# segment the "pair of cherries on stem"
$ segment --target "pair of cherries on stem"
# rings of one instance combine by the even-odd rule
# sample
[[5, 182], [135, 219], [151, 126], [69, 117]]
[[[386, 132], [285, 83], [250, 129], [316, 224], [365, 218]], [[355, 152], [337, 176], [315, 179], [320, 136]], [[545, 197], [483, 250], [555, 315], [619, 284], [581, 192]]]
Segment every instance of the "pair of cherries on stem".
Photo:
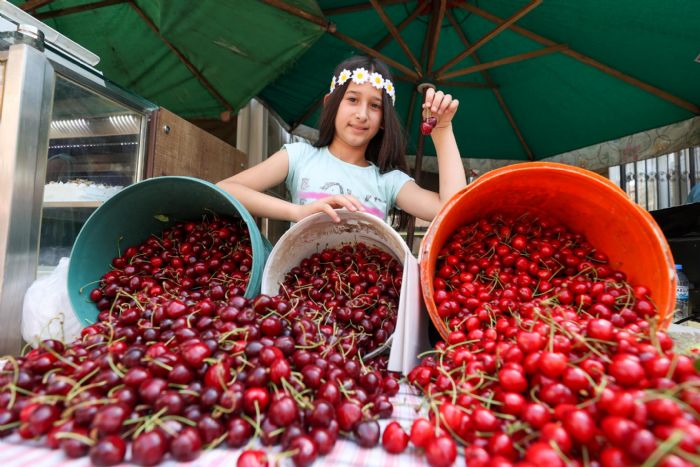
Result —
[[422, 114], [423, 118], [420, 127], [420, 131], [422, 135], [426, 136], [431, 134], [432, 130], [436, 127], [437, 123], [437, 118], [434, 116], [432, 116], [429, 108], [424, 109]]

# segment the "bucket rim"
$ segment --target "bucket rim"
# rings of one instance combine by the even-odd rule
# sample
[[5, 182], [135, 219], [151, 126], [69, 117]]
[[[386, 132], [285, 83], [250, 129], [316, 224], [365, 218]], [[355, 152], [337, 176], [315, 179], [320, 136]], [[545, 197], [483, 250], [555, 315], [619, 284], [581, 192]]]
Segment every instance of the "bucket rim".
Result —
[[[460, 190], [444, 205], [430, 224], [421, 243], [419, 251], [419, 261], [421, 276], [421, 288], [426, 306], [432, 319], [437, 313], [434, 302], [434, 289], [432, 279], [427, 277], [431, 271], [435, 273], [437, 257], [431, 259], [430, 252], [444, 246], [434, 244], [434, 240], [440, 227], [446, 222], [446, 217], [462, 204], [467, 197], [474, 193], [478, 193], [485, 185], [493, 183], [494, 179], [506, 179], [510, 177], [521, 177], [534, 171], [545, 171], [549, 173], [575, 177], [617, 199], [630, 207], [629, 215], [637, 220], [653, 238], [655, 243], [660, 246], [660, 251], [663, 255], [663, 260], [671, 269], [674, 263], [670, 248], [662, 231], [650, 213], [637, 204], [631, 201], [627, 193], [613, 182], [601, 175], [583, 168], [552, 162], [524, 162], [503, 167], [487, 172]], [[443, 338], [447, 338], [448, 328], [442, 319], [432, 320]], [[672, 315], [672, 311], [659, 309], [658, 314], [661, 318], [661, 327], [667, 327], [669, 323], [668, 318]], [[480, 215], [467, 220], [461, 220], [462, 224], [474, 222]], [[675, 285], [675, 276], [671, 275], [671, 280]]]
[[[261, 275], [269, 249], [266, 246], [267, 239], [262, 236], [254, 219], [240, 201], [218, 186], [208, 181], [190, 176], [169, 175], [150, 178], [128, 185], [101, 204], [87, 219], [78, 233], [71, 249], [67, 287], [72, 310], [83, 327], [87, 326], [96, 322], [99, 311], [94, 303], [88, 299], [89, 290], [83, 291], [85, 285], [76, 271], [82, 265], [73, 260], [79, 254], [83, 259], [88, 253], [81, 250], [94, 230], [98, 228], [101, 216], [118, 206], [121, 209], [143, 190], [152, 190], [160, 185], [167, 184], [168, 193], [180, 195], [189, 187], [195, 186], [199, 189], [208, 191], [214, 199], [231, 206], [231, 211], [216, 214], [241, 218], [249, 234], [252, 252], [251, 277], [246, 287], [245, 298], [251, 298], [259, 293], [259, 284], [256, 285], [252, 279], [255, 273]], [[90, 280], [97, 281], [109, 270], [109, 261], [107, 261], [105, 270]], [[177, 218], [169, 221], [168, 226], [178, 220], [186, 220]], [[172, 200], [172, 205], [177, 209], [177, 203]], [[151, 234], [158, 232], [154, 228]], [[207, 213], [203, 207], [202, 214]], [[145, 241], [147, 237], [138, 242]]]

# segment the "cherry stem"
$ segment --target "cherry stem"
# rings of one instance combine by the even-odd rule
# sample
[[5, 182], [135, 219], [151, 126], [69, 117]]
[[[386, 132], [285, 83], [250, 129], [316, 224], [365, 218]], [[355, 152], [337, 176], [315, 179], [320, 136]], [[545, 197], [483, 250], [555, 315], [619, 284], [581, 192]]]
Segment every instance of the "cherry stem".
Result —
[[688, 452], [681, 448], [677, 447], [673, 449], [673, 453], [678, 456], [688, 461], [693, 465], [700, 465], [700, 456], [692, 454]]
[[158, 420], [160, 416], [166, 413], [167, 408], [162, 408], [157, 412], [149, 416], [146, 416], [144, 420], [142, 425], [136, 430], [134, 434], [134, 438], [138, 437], [142, 433], [145, 431], [148, 432], [152, 431], [155, 427], [160, 421]]
[[11, 394], [10, 400], [8, 404], [8, 409], [12, 409], [16, 400], [16, 393], [18, 388], [17, 383], [19, 379], [19, 365], [16, 359], [11, 356], [7, 356], [7, 361], [9, 361], [13, 368], [13, 379], [12, 383], [8, 384]]
[[80, 442], [88, 446], [95, 446], [95, 440], [83, 435], [77, 433], [64, 431], [63, 432], [59, 432], [55, 435], [57, 439], [72, 439]]
[[74, 363], [67, 359], [66, 359], [50, 347], [46, 345], [42, 340], [39, 344], [39, 346], [45, 350], [59, 360], [65, 364], [67, 364], [77, 370], [78, 366], [74, 364]]
[[215, 439], [210, 443], [202, 450], [207, 451], [208, 451], [213, 449], [217, 447], [228, 437], [228, 433], [224, 433], [219, 437]]
[[678, 429], [673, 432], [666, 440], [659, 444], [655, 451], [649, 456], [641, 466], [642, 467], [652, 467], [658, 464], [658, 463], [665, 455], [669, 453], [683, 440], [684, 434], [682, 430]]
[[[117, 364], [114, 363], [111, 353], [107, 355], [107, 360], [110, 367], [113, 372], [119, 376], [119, 378], [123, 378], [124, 376], [124, 372], [119, 369]], [[169, 371], [173, 371], [171, 367]]]
[[85, 401], [79, 403], [71, 406], [66, 409], [62, 415], [65, 417], [69, 417], [78, 409], [85, 407], [104, 405], [114, 402], [113, 399], [105, 398], [97, 399]]
[[0, 432], [2, 432], [9, 429], [13, 429], [20, 426], [22, 422], [18, 421], [14, 421], [16, 422], [7, 423], [9, 424], [0, 425]]
[[571, 461], [564, 453], [560, 448], [558, 444], [552, 439], [549, 440], [549, 445], [564, 463], [564, 465], [574, 465]]

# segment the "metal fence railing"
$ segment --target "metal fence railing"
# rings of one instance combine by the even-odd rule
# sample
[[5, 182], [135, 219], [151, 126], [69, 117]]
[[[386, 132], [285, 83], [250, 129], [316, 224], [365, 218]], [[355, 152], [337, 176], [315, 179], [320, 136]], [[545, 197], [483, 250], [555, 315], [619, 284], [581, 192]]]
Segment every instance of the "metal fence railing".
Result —
[[609, 178], [619, 186], [638, 204], [650, 211], [681, 205], [687, 202], [689, 192], [696, 183], [700, 183], [700, 146], [679, 151], [648, 159], [615, 166], [609, 168]]

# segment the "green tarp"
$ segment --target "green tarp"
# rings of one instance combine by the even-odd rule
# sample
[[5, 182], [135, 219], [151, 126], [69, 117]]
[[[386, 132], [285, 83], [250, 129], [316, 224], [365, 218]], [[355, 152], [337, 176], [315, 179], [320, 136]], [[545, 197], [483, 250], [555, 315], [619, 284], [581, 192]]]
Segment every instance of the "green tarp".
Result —
[[[446, 0], [433, 66], [428, 66], [426, 50], [430, 49], [429, 25], [438, 12], [441, 1], [379, 1], [392, 24], [399, 25], [423, 4], [424, 8], [399, 33], [419, 62], [423, 80], [434, 82], [460, 99], [461, 105], [454, 124], [463, 157], [512, 160], [540, 159], [691, 118], [700, 113], [700, 0]], [[229, 106], [236, 111], [256, 94], [289, 125], [297, 124], [327, 91], [334, 65], [358, 51], [317, 24], [269, 4], [285, 3], [335, 25], [337, 31], [372, 48], [390, 32], [369, 1], [359, 0], [217, 0], [136, 0], [132, 2], [85, 0], [55, 0], [31, 13], [103, 58], [99, 67], [109, 79], [187, 118], [216, 117]], [[442, 66], [470, 45], [478, 43], [502, 22], [530, 5], [531, 10], [460, 62], [441, 72]], [[409, 105], [415, 85], [404, 71], [397, 71], [397, 110], [408, 125]], [[377, 50], [411, 70], [416, 68], [394, 38]], [[555, 46], [563, 47], [555, 52], [494, 67], [493, 62]], [[165, 43], [164, 39], [172, 44], [215, 89], [208, 90]], [[440, 75], [476, 65], [478, 61], [490, 68], [439, 81]], [[418, 111], [408, 126], [411, 153], [416, 150]], [[103, 7], [77, 13], [66, 8], [90, 4]], [[300, 123], [316, 126], [318, 109]], [[489, 78], [495, 87], [463, 87], [467, 84], [486, 85]], [[424, 152], [435, 154], [428, 137]], [[162, 37], [147, 26], [146, 17]]]
[[[255, 0], [134, 0], [134, 7], [128, 2], [120, 2], [81, 12], [71, 12], [71, 7], [106, 3], [93, 0], [56, 0], [31, 13], [63, 34], [100, 56], [102, 61], [96, 66], [110, 80], [186, 118], [218, 117], [228, 104], [235, 112], [308, 49], [324, 33], [320, 27]], [[177, 56], [178, 52], [195, 68], [221, 97], [223, 102], [214, 95]], [[296, 0], [289, 3], [318, 14], [319, 10], [314, 0]], [[21, 6], [25, 1], [12, 0], [14, 4]], [[167, 40], [176, 51], [166, 45]], [[148, 26], [149, 21], [157, 31]]]
[[[538, 159], [687, 119], [698, 113], [700, 102], [700, 63], [695, 61], [700, 54], [700, 0], [545, 0], [517, 22], [516, 26], [568, 48], [571, 54], [562, 51], [487, 69], [532, 154]], [[527, 159], [526, 152], [498, 101], [494, 90], [489, 88], [470, 88], [437, 84], [443, 89], [459, 97], [461, 105], [454, 123], [463, 157], [520, 160]], [[295, 65], [262, 91], [261, 96], [287, 123], [296, 122], [326, 90], [334, 67], [340, 60], [355, 52], [353, 48], [327, 32]], [[447, 13], [442, 21], [434, 66], [430, 69], [423, 67], [427, 82], [435, 79], [430, 75], [466, 48], [447, 15], [452, 17], [470, 44], [476, 43], [499, 24], [461, 6], [470, 5], [505, 20], [530, 3], [525, 0], [471, 0], [467, 2], [447, 1]], [[338, 13], [339, 6], [371, 3], [363, 1], [320, 1], [319, 5], [340, 32], [372, 47], [389, 32], [374, 8]], [[511, 29], [506, 29], [475, 52], [482, 64], [520, 54], [540, 50], [547, 46]], [[430, 19], [437, 11], [432, 9], [429, 14], [420, 14], [401, 31], [401, 36], [419, 61], [427, 35]], [[582, 55], [694, 105], [695, 111], [682, 107], [575, 58], [575, 54]], [[423, 2], [381, 2], [385, 12], [397, 26]], [[413, 84], [403, 80], [397, 80], [397, 108], [406, 122]], [[392, 40], [380, 52], [410, 68], [412, 64], [396, 41]], [[482, 73], [477, 72], [449, 79], [468, 83], [487, 83]], [[473, 55], [450, 68], [448, 72], [476, 65]], [[409, 129], [414, 151], [418, 132], [418, 122], [415, 117]], [[314, 126], [319, 116], [316, 112], [303, 123]], [[425, 153], [434, 154], [433, 146], [428, 143]], [[429, 2], [434, 9], [439, 2]]]

